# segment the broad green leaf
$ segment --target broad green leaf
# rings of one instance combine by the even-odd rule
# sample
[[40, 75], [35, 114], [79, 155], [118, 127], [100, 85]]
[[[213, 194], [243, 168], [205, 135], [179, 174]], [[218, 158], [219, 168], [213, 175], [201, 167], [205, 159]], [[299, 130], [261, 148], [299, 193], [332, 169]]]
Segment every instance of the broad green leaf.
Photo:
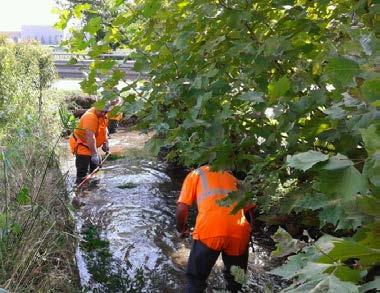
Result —
[[327, 109], [326, 109], [322, 111], [332, 119], [342, 119], [346, 118], [347, 114], [345, 110], [344, 111], [341, 107], [334, 105], [333, 106]]
[[314, 151], [313, 150], [306, 152], [287, 157], [287, 165], [296, 169], [302, 170], [305, 171], [309, 169], [319, 162], [321, 162], [325, 161], [329, 159], [329, 156], [322, 153], [318, 151]]
[[31, 199], [29, 195], [29, 189], [27, 187], [23, 187], [19, 192], [16, 198], [17, 203], [21, 204], [22, 205], [29, 204], [31, 201]]
[[211, 78], [215, 76], [219, 73], [219, 70], [215, 68], [211, 70], [210, 70], [206, 73], [206, 77]]
[[343, 209], [338, 205], [333, 205], [326, 203], [325, 203], [323, 208], [318, 214], [320, 221], [320, 228], [322, 228], [327, 224], [332, 224], [336, 227], [340, 220], [341, 219], [343, 219], [345, 214]]
[[79, 19], [80, 17], [81, 19], [82, 13], [85, 11], [89, 11], [87, 10], [91, 9], [91, 4], [89, 3], [85, 3], [83, 4], [79, 4], [75, 6], [74, 5], [73, 12], [75, 17]]
[[174, 42], [175, 47], [179, 50], [186, 48], [186, 47], [192, 39], [193, 33], [190, 31], [185, 31], [176, 38]]
[[283, 257], [293, 253], [296, 253], [304, 247], [306, 246], [306, 243], [297, 239], [293, 239], [291, 235], [283, 229], [284, 228], [279, 227], [275, 234], [271, 237], [276, 243], [276, 250], [274, 250], [271, 254], [272, 257]]
[[105, 45], [96, 45], [92, 46], [91, 50], [88, 53], [89, 56], [93, 58], [95, 58], [102, 54], [108, 53], [110, 51], [110, 47], [109, 46], [104, 44]]
[[111, 69], [116, 63], [116, 61], [111, 59], [106, 59], [104, 60], [97, 60], [93, 62], [90, 66], [90, 68], [92, 68], [100, 70], [105, 70], [107, 71]]
[[284, 95], [290, 88], [290, 83], [289, 79], [285, 76], [282, 77], [282, 78], [276, 81], [272, 82], [268, 85], [268, 94], [271, 99], [272, 104], [277, 98], [278, 98]]
[[360, 244], [365, 245], [372, 248], [376, 248], [380, 247], [380, 222], [376, 220], [376, 222], [370, 224], [366, 226], [360, 228], [355, 235], [354, 234], [353, 240]]
[[349, 200], [355, 195], [359, 193], [361, 194], [365, 194], [367, 187], [366, 181], [363, 175], [353, 166], [350, 166], [343, 169], [337, 169], [330, 171], [326, 171], [322, 172], [318, 178], [318, 182], [315, 184], [315, 188], [320, 191], [332, 195], [336, 195]]
[[95, 34], [101, 29], [102, 19], [100, 16], [95, 16], [97, 17], [92, 17], [85, 26], [83, 30], [86, 32], [90, 32], [89, 33], [94, 35]]
[[364, 196], [359, 199], [359, 206], [360, 210], [364, 212], [365, 214], [373, 216], [380, 217], [380, 199], [373, 196]]
[[159, 152], [162, 146], [163, 147], [165, 144], [165, 140], [156, 138], [152, 138], [145, 144], [145, 148], [147, 148], [152, 154], [156, 156]]
[[199, 95], [197, 98], [197, 102], [195, 106], [192, 109], [190, 113], [192, 118], [192, 119], [196, 120], [199, 114], [201, 108], [203, 104], [207, 99], [208, 95]]
[[367, 159], [364, 166], [363, 170], [363, 174], [369, 181], [373, 186], [379, 190], [380, 190], [380, 152], [376, 152], [375, 154], [368, 158]]
[[201, 89], [202, 87], [202, 78], [200, 77], [196, 77], [192, 85], [193, 88], [196, 89]]
[[309, 291], [311, 293], [316, 293], [320, 292], [320, 293], [324, 292], [329, 293], [359, 293], [359, 287], [349, 282], [343, 282], [333, 275], [329, 275], [329, 276], [318, 283], [315, 287], [315, 288]]
[[59, 18], [58, 22], [54, 24], [54, 27], [59, 30], [64, 30], [67, 26], [70, 19], [72, 15], [71, 11], [69, 10], [54, 10], [59, 14]]
[[353, 258], [359, 259], [360, 264], [365, 266], [370, 265], [374, 265], [380, 261], [380, 249], [375, 249], [358, 243], [350, 240], [344, 240], [342, 239], [334, 241], [334, 247], [327, 255], [323, 255], [318, 261], [322, 263], [326, 263], [331, 264], [339, 260], [344, 261], [348, 259]]
[[331, 264], [311, 262], [308, 262], [302, 269], [298, 271], [296, 275], [303, 276], [301, 277], [305, 279], [309, 278], [314, 275], [318, 275], [323, 273], [324, 272], [332, 266]]
[[125, 72], [121, 70], [117, 69], [115, 70], [113, 70], [112, 76], [105, 81], [103, 85], [104, 88], [109, 90], [115, 88], [113, 87], [117, 86], [120, 80], [125, 77]]
[[85, 79], [80, 82], [81, 89], [85, 92], [89, 94], [95, 94], [97, 92], [98, 88], [98, 87], [94, 79]]
[[365, 285], [360, 286], [360, 290], [359, 291], [360, 293], [364, 293], [368, 292], [373, 289], [376, 289], [378, 291], [380, 287], [380, 277], [378, 276], [376, 276], [374, 280], [370, 282], [363, 284]]
[[284, 37], [279, 37], [275, 36], [277, 37], [272, 37], [267, 39], [261, 48], [264, 54], [264, 56], [279, 56], [286, 50], [290, 49], [292, 47], [291, 46], [288, 40]]
[[351, 282], [356, 284], [360, 282], [363, 276], [363, 272], [359, 270], [350, 268], [350, 267], [344, 265], [334, 268], [330, 268], [331, 272], [329, 271], [328, 270], [329, 273], [334, 272], [334, 275], [340, 279], [342, 281], [347, 282]]
[[364, 98], [371, 103], [378, 103], [380, 99], [380, 79], [375, 79], [371, 80], [366, 80], [362, 86], [361, 87], [361, 91]]
[[302, 268], [306, 264], [307, 260], [305, 256], [301, 253], [291, 256], [287, 259], [286, 263], [281, 266], [270, 271], [270, 274], [272, 274], [280, 276], [284, 278], [285, 279], [289, 280], [295, 277], [297, 274]]
[[369, 155], [372, 155], [377, 152], [380, 151], [380, 124], [371, 124], [368, 128], [364, 129], [360, 129], [360, 132], [362, 136], [365, 146], [366, 149]]
[[146, 60], [140, 59], [139, 59], [135, 61], [133, 69], [137, 72], [141, 72], [148, 71], [146, 70], [150, 67], [149, 66]]
[[316, 210], [325, 207], [329, 205], [328, 199], [326, 195], [324, 194], [319, 193], [315, 194], [312, 194], [303, 196], [303, 197], [296, 201], [294, 205], [301, 208], [306, 209]]
[[352, 161], [345, 156], [340, 154], [335, 155], [337, 156], [333, 156], [325, 163], [327, 164], [323, 165], [322, 169], [327, 170], [333, 170], [342, 169], [351, 166], [355, 165], [354, 164]]
[[342, 57], [334, 57], [329, 60], [325, 70], [327, 75], [333, 84], [337, 84], [343, 87], [346, 86], [354, 85], [354, 77], [360, 74], [360, 70], [359, 66], [355, 61]]
[[144, 2], [144, 7], [142, 11], [142, 14], [146, 17], [148, 18], [153, 16], [159, 11], [160, 7], [161, 6], [160, 1], [154, 0], [148, 0]]

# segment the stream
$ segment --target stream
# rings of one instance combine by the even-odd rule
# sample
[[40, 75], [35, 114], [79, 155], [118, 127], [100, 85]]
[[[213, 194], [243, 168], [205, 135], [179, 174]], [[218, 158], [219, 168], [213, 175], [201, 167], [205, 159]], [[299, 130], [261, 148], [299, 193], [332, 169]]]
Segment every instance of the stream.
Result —
[[[80, 278], [82, 292], [183, 292], [186, 283], [185, 270], [192, 239], [180, 239], [175, 228], [175, 215], [176, 201], [185, 175], [184, 171], [172, 170], [163, 162], [159, 161], [144, 150], [144, 144], [151, 135], [119, 128], [117, 133], [111, 135], [110, 142], [111, 155], [102, 168], [90, 181], [87, 188], [78, 195], [72, 189], [75, 178], [74, 157], [69, 153], [67, 142], [63, 143], [64, 152], [61, 156], [61, 169], [67, 176], [67, 185], [72, 199], [76, 194], [83, 206], [73, 211], [79, 242], [76, 253], [76, 257]], [[279, 292], [284, 285], [282, 280], [266, 272], [274, 266], [269, 257], [270, 249], [254, 241], [253, 246], [250, 250], [248, 273], [248, 282], [245, 286], [245, 292], [264, 292], [265, 288], [271, 288], [272, 292]], [[220, 257], [208, 280], [209, 287], [206, 292], [215, 292], [224, 288], [222, 271], [223, 265]]]

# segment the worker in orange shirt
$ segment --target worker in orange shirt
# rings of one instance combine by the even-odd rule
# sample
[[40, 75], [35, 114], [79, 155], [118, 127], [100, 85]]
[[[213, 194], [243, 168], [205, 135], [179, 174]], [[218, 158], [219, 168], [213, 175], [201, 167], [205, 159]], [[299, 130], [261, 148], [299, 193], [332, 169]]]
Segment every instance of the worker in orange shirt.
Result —
[[101, 147], [104, 152], [109, 152], [108, 136], [108, 132], [107, 128], [108, 122], [106, 115], [110, 110], [111, 106], [109, 102], [105, 107], [99, 108], [93, 107], [89, 109], [81, 116], [78, 127], [74, 131], [69, 140], [71, 152], [77, 157], [75, 163], [77, 171], [76, 184], [79, 184], [86, 176], [90, 171], [90, 173], [98, 167], [101, 162], [101, 158], [98, 152], [98, 148]]
[[227, 289], [232, 292], [237, 292], [241, 289], [242, 285], [236, 282], [230, 271], [232, 265], [238, 266], [245, 270], [247, 269], [248, 257], [248, 249], [251, 232], [251, 227], [245, 216], [243, 208], [234, 214], [230, 213], [234, 206], [224, 207], [218, 205], [217, 201], [224, 198], [231, 192], [237, 190], [237, 180], [233, 175], [226, 171], [212, 172], [209, 166], [203, 166], [186, 175], [177, 204], [176, 214], [177, 230], [185, 237], [189, 232], [187, 225], [189, 207], [195, 202], [197, 203], [198, 211], [195, 228], [193, 232], [193, 242], [189, 258], [186, 272], [187, 280], [186, 293], [193, 293], [203, 292], [207, 286], [206, 281], [220, 253], [222, 253], [222, 258], [225, 266], [224, 275], [227, 285]]
[[114, 115], [108, 113], [107, 117], [109, 121], [108, 130], [110, 135], [111, 134], [116, 133], [117, 128], [119, 124], [123, 117], [123, 113], [118, 113]]
[[[119, 124], [123, 117], [123, 113], [122, 112], [116, 113], [109, 112], [108, 114], [107, 112], [108, 124], [108, 128], [109, 134], [117, 133], [116, 132], [116, 130]], [[111, 101], [111, 106], [120, 106], [122, 102], [122, 99], [119, 97]]]

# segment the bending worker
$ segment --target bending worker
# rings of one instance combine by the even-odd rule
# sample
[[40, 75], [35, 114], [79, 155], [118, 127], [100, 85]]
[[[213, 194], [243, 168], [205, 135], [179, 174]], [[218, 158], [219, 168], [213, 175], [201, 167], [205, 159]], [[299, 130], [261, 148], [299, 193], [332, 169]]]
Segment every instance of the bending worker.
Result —
[[245, 270], [247, 269], [248, 257], [248, 246], [250, 239], [251, 231], [251, 227], [244, 214], [243, 208], [235, 214], [229, 214], [234, 206], [226, 207], [218, 206], [217, 201], [226, 197], [227, 194], [237, 189], [237, 179], [227, 171], [211, 172], [209, 166], [203, 166], [186, 175], [179, 198], [176, 212], [177, 230], [184, 236], [189, 233], [187, 225], [187, 221], [189, 209], [193, 202], [197, 202], [198, 212], [195, 228], [193, 234], [193, 242], [189, 258], [186, 272], [187, 280], [186, 293], [201, 292], [207, 287], [206, 281], [220, 253], [222, 253], [222, 258], [225, 266], [224, 275], [227, 282], [227, 289], [233, 292], [237, 292], [241, 289], [242, 285], [236, 282], [230, 271], [232, 265], [238, 266]]
[[74, 131], [69, 140], [71, 151], [77, 157], [75, 162], [77, 173], [76, 184], [79, 184], [86, 176], [89, 172], [91, 173], [95, 168], [99, 166], [101, 162], [101, 158], [98, 152], [98, 148], [102, 146], [102, 150], [105, 152], [109, 152], [107, 123], [108, 124], [106, 115], [110, 109], [110, 104], [101, 109], [93, 107], [88, 110], [81, 116], [78, 127]]

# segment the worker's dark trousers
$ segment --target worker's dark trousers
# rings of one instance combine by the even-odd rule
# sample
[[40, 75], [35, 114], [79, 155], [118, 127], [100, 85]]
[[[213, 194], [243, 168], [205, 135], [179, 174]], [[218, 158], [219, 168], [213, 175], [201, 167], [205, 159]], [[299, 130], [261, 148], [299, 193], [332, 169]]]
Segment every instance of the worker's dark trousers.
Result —
[[116, 132], [116, 130], [118, 126], [119, 122], [116, 120], [110, 119], [108, 124], [108, 128], [109, 134], [117, 133]]
[[[201, 293], [206, 289], [207, 285], [206, 281], [221, 251], [216, 251], [209, 248], [200, 241], [198, 240], [194, 240], [192, 246], [186, 272], [187, 280], [186, 293]], [[224, 276], [227, 283], [227, 290], [234, 292], [238, 292], [242, 287], [242, 285], [236, 282], [230, 271], [232, 265], [238, 266], [245, 270], [247, 269], [248, 257], [248, 246], [247, 249], [243, 255], [237, 256], [229, 256], [222, 252], [222, 257], [224, 265], [225, 265]]]
[[77, 171], [76, 184], [78, 184], [82, 182], [82, 181], [90, 171], [90, 173], [98, 166], [96, 165], [91, 163], [91, 156], [89, 155], [78, 155], [77, 153], [75, 163]]

